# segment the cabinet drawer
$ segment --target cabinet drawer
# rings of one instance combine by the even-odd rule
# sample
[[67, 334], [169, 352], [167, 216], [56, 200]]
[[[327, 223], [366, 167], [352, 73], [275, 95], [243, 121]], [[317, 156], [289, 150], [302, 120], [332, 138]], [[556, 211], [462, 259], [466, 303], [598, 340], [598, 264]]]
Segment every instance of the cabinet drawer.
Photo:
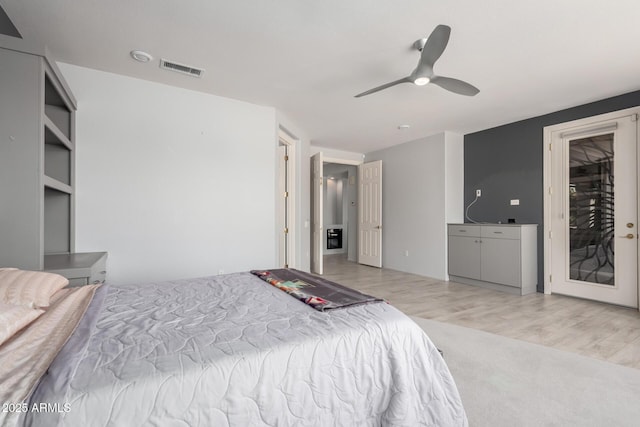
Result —
[[482, 226], [481, 237], [487, 237], [509, 239], [514, 239], [519, 240], [521, 236], [520, 227], [506, 226]]
[[78, 278], [70, 278], [69, 281], [68, 287], [75, 287], [87, 285], [87, 278], [85, 277], [82, 277]]
[[94, 273], [88, 277], [84, 277], [68, 278], [69, 282], [68, 287], [73, 287], [82, 286], [90, 284], [101, 284], [105, 282], [106, 276], [106, 270], [101, 270]]
[[470, 225], [462, 224], [458, 225], [454, 224], [448, 224], [448, 232], [449, 236], [457, 236], [478, 237], [482, 236], [480, 231], [481, 226], [477, 225]]

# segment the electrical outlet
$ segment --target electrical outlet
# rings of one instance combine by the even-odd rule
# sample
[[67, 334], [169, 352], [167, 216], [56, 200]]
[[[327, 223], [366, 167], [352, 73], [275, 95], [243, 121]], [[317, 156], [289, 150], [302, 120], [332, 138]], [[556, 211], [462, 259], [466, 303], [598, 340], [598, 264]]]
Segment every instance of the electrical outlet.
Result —
[[481, 189], [476, 189], [476, 197], [481, 197]]

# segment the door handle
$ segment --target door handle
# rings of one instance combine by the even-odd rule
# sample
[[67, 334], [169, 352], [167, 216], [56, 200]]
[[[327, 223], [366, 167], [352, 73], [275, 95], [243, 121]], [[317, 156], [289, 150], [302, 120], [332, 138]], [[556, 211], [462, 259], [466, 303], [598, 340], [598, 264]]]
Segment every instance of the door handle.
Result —
[[633, 239], [637, 236], [633, 235], [635, 234], [629, 233], [623, 236], [618, 236], [618, 237], [630, 239]]

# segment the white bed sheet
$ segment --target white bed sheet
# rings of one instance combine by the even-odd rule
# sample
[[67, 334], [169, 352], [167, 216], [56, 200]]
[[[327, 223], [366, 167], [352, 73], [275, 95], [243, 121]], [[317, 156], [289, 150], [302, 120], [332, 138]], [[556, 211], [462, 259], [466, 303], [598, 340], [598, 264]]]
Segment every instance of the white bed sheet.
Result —
[[70, 341], [72, 350], [61, 353], [32, 398], [31, 403], [47, 402], [65, 410], [27, 414], [26, 426], [105, 426], [109, 425], [208, 426], [467, 426], [467, 421], [456, 386], [440, 354], [422, 330], [406, 316], [389, 304], [377, 303], [326, 312], [318, 312], [248, 273], [142, 285], [113, 286], [105, 288], [101, 310], [87, 315], [95, 317], [95, 326], [78, 329], [87, 333], [85, 339]]

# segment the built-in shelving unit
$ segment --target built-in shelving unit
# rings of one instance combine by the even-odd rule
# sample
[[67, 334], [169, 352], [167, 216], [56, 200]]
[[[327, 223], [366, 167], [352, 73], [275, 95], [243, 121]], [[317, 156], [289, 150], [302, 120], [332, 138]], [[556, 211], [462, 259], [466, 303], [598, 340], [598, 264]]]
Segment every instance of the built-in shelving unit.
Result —
[[2, 69], [0, 76], [0, 189], [0, 198], [3, 206], [0, 210], [0, 267], [15, 267], [39, 271], [45, 267], [45, 257], [58, 254], [69, 254], [74, 252], [75, 154], [75, 120], [76, 102], [55, 64], [50, 58], [45, 48], [38, 48], [0, 37], [0, 62]]
[[30, 46], [21, 40], [0, 35], [0, 267], [15, 267], [28, 270], [47, 270], [66, 276], [74, 286], [101, 283], [105, 280], [107, 252], [75, 253], [75, 121], [76, 101], [54, 62], [50, 58], [45, 48]]
[[73, 218], [74, 184], [74, 121], [75, 107], [71, 106], [68, 98], [62, 89], [54, 83], [48, 72], [45, 68], [44, 89], [44, 114], [43, 118], [44, 140], [44, 174], [43, 178], [44, 192], [44, 255], [57, 254], [64, 254], [73, 252]]

